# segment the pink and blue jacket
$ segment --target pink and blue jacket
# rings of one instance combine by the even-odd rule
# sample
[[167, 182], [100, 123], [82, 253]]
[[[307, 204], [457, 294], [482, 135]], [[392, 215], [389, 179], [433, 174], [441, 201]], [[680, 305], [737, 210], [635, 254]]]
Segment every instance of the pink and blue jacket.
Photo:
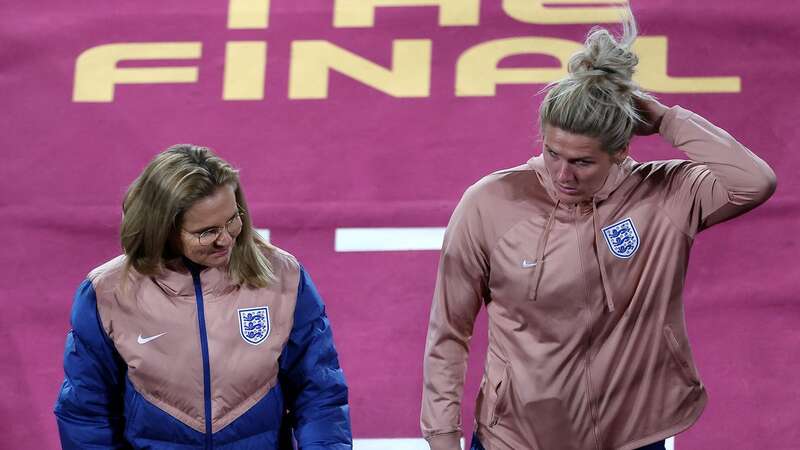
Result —
[[65, 378], [55, 408], [63, 449], [292, 449], [292, 440], [302, 450], [352, 449], [347, 386], [339, 363], [325, 306], [309, 276], [291, 255], [274, 248], [266, 251], [277, 279], [266, 288], [250, 288], [234, 284], [225, 270], [199, 267], [187, 263], [184, 270], [167, 270], [153, 278], [125, 269], [125, 256], [120, 256], [95, 269], [79, 287], [74, 301], [64, 357]]

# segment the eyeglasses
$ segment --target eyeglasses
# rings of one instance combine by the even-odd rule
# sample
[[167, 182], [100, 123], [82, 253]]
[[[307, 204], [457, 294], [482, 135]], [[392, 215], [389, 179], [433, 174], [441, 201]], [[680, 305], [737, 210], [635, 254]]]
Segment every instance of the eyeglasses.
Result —
[[195, 232], [190, 232], [186, 230], [182, 230], [196, 237], [200, 246], [209, 246], [218, 240], [224, 228], [233, 239], [241, 232], [243, 224], [242, 219], [244, 212], [240, 210], [230, 219], [225, 223], [224, 227], [216, 227], [205, 230], [199, 233]]

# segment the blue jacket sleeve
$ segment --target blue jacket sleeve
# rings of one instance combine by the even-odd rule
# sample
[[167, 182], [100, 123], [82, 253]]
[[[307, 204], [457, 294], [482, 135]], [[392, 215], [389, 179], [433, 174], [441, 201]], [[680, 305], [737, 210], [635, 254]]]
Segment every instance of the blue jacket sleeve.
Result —
[[79, 287], [72, 306], [71, 323], [72, 329], [68, 332], [64, 357], [65, 378], [54, 409], [56, 417], [62, 446], [64, 450], [79, 449], [130, 449], [123, 437], [124, 424], [123, 411], [123, 389], [125, 366], [102, 327], [99, 319], [95, 292], [90, 281], [86, 280]]
[[308, 275], [301, 269], [293, 327], [280, 361], [280, 380], [286, 395], [289, 420], [293, 429], [295, 439], [300, 450], [343, 450], [352, 448], [352, 440], [348, 401], [348, 391], [342, 370], [339, 365], [337, 353], [334, 347], [332, 333], [323, 302]]

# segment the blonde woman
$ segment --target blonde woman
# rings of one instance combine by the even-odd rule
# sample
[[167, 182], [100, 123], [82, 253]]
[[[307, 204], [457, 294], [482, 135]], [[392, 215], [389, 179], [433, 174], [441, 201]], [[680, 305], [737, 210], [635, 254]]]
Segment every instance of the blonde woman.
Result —
[[147, 449], [267, 449], [290, 448], [292, 437], [302, 449], [351, 449], [351, 438], [347, 392], [322, 300], [308, 275], [294, 257], [263, 241], [253, 228], [237, 171], [206, 148], [179, 144], [158, 155], [130, 187], [124, 201], [121, 240], [124, 254], [92, 270], [75, 296], [64, 358], [65, 379], [55, 409], [62, 445], [66, 449]]
[[[694, 364], [684, 324], [682, 293], [691, 246], [699, 231], [742, 214], [763, 202], [775, 191], [775, 176], [769, 166], [723, 130], [680, 106], [667, 107], [640, 90], [632, 80], [638, 57], [630, 50], [637, 31], [632, 17], [619, 41], [603, 28], [589, 33], [583, 50], [570, 59], [567, 77], [549, 86], [539, 112], [543, 152], [523, 165], [488, 175], [467, 190], [453, 214], [445, 236], [431, 312], [424, 363], [421, 429], [433, 450], [460, 449], [463, 381], [475, 316], [484, 305], [489, 319], [489, 347], [475, 415], [472, 449], [599, 450], [664, 449], [664, 439], [690, 427], [701, 414], [708, 397]], [[684, 159], [638, 163], [628, 156], [631, 136], [658, 133], [684, 155]]]

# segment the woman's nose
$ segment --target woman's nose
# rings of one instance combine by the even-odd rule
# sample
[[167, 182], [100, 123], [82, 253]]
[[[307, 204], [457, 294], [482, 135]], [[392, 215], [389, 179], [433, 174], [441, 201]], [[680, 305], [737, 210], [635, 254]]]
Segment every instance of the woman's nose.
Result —
[[564, 162], [559, 166], [558, 175], [558, 181], [570, 181], [573, 179], [573, 175], [568, 163]]
[[225, 246], [234, 239], [226, 227], [223, 227], [214, 243], [216, 245], [221, 247]]

